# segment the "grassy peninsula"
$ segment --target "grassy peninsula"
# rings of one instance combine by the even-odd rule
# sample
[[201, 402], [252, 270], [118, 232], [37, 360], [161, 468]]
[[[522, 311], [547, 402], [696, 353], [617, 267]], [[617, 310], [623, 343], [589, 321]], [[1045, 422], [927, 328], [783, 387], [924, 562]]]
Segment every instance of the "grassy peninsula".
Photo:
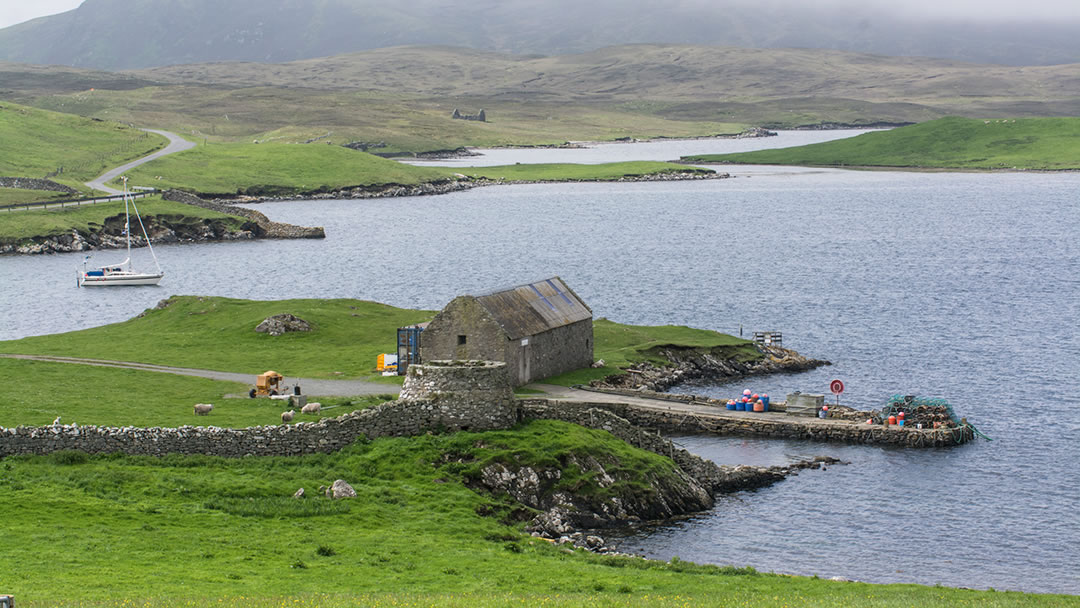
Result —
[[179, 188], [212, 194], [283, 195], [328, 192], [358, 187], [407, 186], [458, 179], [461, 174], [474, 178], [514, 181], [600, 181], [665, 173], [712, 172], [673, 163], [632, 161], [594, 165], [562, 164], [517, 165], [469, 168], [422, 167], [405, 164], [341, 146], [313, 144], [211, 144], [198, 145], [191, 150], [152, 161], [127, 173], [134, 183], [162, 188]]
[[1080, 170], [1080, 118], [973, 119], [956, 117], [949, 117], [890, 130], [866, 133], [853, 138], [797, 147], [732, 154], [686, 156], [683, 161], [746, 164], [775, 164], [779, 165], [919, 168], [993, 170]]
[[[86, 205], [12, 211], [0, 214], [0, 244], [18, 243], [32, 238], [70, 235], [73, 229], [85, 234], [101, 230], [106, 223], [112, 221], [122, 226], [124, 215], [124, 204], [121, 200]], [[166, 218], [175, 223], [197, 223], [207, 221], [219, 221], [238, 230], [249, 220], [207, 209], [165, 200], [158, 195], [135, 201], [143, 218], [158, 217]]]

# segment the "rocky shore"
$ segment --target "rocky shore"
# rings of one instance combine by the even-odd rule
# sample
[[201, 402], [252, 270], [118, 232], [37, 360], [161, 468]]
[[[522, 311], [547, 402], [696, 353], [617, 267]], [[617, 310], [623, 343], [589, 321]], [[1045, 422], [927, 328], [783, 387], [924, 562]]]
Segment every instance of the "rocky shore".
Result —
[[[222, 196], [219, 200], [224, 203], [239, 203], [250, 204], [273, 201], [363, 199], [369, 199], [394, 197], [439, 195], [468, 190], [479, 187], [532, 184], [553, 184], [575, 182], [602, 182], [621, 183], [683, 181], [692, 180], [726, 179], [731, 177], [730, 173], [690, 171], [681, 171], [673, 173], [663, 173], [635, 176], [627, 176], [616, 179], [608, 180], [498, 180], [483, 178], [469, 178], [463, 175], [456, 179], [405, 186], [393, 184], [374, 186], [361, 186], [335, 191], [293, 194], [278, 196]], [[203, 194], [204, 198], [214, 196]]]
[[732, 357], [722, 349], [708, 350], [668, 346], [658, 349], [656, 353], [668, 361], [671, 365], [659, 366], [646, 362], [633, 365], [626, 370], [630, 373], [610, 376], [590, 383], [595, 388], [662, 392], [676, 385], [697, 379], [720, 380], [732, 380], [748, 376], [787, 372], [801, 372], [831, 363], [827, 361], [808, 358], [795, 351], [776, 346], [755, 345], [762, 356], [756, 360], [744, 361]]
[[[264, 214], [257, 211], [204, 200], [192, 194], [171, 190], [163, 194], [163, 199], [209, 209], [246, 219], [238, 222], [221, 219], [202, 219], [175, 215], [163, 216], [147, 215], [142, 217], [151, 241], [156, 244], [167, 243], [192, 243], [245, 240], [261, 238], [325, 238], [325, 233], [322, 227], [304, 227], [270, 221]], [[60, 253], [125, 248], [128, 242], [124, 235], [125, 219], [121, 214], [106, 219], [101, 229], [93, 232], [74, 230], [66, 234], [37, 237], [19, 242], [0, 243], [0, 254], [33, 254]], [[141, 234], [132, 234], [132, 247], [143, 247], [147, 244]]]

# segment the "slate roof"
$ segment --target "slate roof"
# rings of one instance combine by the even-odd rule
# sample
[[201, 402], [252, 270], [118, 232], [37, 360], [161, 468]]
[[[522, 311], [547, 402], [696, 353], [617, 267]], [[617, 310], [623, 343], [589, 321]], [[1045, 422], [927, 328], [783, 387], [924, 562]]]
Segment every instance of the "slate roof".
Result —
[[474, 296], [479, 303], [488, 311], [496, 322], [508, 335], [509, 339], [515, 340], [591, 318], [593, 313], [576, 294], [566, 286], [558, 276], [551, 278]]

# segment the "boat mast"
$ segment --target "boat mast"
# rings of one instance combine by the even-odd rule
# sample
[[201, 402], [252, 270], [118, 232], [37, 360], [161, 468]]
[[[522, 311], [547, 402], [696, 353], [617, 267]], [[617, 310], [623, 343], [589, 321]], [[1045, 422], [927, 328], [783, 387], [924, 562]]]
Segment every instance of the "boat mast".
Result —
[[121, 177], [123, 184], [123, 196], [125, 204], [125, 229], [127, 248], [128, 271], [132, 269], [131, 258], [130, 214], [129, 213], [129, 203], [127, 187], [128, 178], [125, 176]]
[[[138, 210], [134, 199], [132, 199], [130, 204], [134, 209], [148, 248], [153, 258], [158, 274], [163, 274], [159, 263], [153, 250], [151, 242], [144, 224], [141, 219], [141, 215]], [[130, 259], [130, 231], [129, 233], [129, 261]], [[125, 179], [125, 193], [126, 191], [126, 177]]]

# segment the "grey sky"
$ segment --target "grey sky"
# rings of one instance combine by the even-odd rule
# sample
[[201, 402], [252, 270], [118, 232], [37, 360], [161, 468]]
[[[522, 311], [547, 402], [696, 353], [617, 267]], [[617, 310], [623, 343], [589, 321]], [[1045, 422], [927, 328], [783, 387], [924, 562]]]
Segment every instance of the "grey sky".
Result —
[[[862, 14], [879, 12], [911, 18], [916, 20], [942, 18], [975, 21], [991, 20], [1044, 21], [1075, 20], [1080, 19], [1080, 1], [1071, 0], [932, 0], [734, 0], [756, 4], [766, 3], [818, 8], [822, 11], [840, 9], [850, 10]], [[71, 10], [79, 6], [84, 0], [0, 0], [0, 28], [12, 25], [38, 17]], [[725, 0], [689, 0], [689, 2], [703, 2], [714, 8]], [[538, 4], [545, 0], [536, 0]]]

